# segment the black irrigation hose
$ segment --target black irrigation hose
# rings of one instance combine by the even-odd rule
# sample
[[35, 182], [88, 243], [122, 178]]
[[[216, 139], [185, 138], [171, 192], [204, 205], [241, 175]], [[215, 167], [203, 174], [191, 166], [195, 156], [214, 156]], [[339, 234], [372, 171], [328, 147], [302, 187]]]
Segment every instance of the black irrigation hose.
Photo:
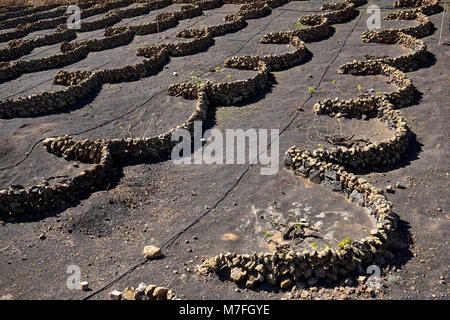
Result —
[[[199, 222], [203, 218], [216, 208], [224, 200], [225, 200], [229, 193], [234, 190], [250, 169], [256, 162], [264, 151], [259, 153], [253, 162], [246, 167], [246, 168], [237, 179], [215, 203], [213, 206], [208, 209], [187, 226], [164, 242], [160, 247], [167, 249], [184, 233]], [[150, 260], [146, 260], [137, 264], [101, 288], [81, 300], [87, 300], [110, 287], [141, 266], [145, 265]], [[319, 80], [318, 85], [319, 87], [330, 66], [335, 61], [342, 51], [346, 43], [362, 16], [361, 14], [360, 17], [352, 27], [346, 38], [342, 44], [340, 49], [332, 60], [327, 65]], [[286, 131], [299, 115], [297, 110], [294, 115], [286, 125], [281, 130], [278, 136], [278, 138]], [[311, 92], [308, 98], [302, 103], [305, 104], [314, 96]], [[275, 139], [274, 137], [267, 145], [267, 149], [269, 149]], [[252, 36], [246, 43], [251, 42]], [[262, 32], [267, 27], [268, 23], [265, 28], [258, 33]], [[246, 45], [244, 44], [239, 51]]]

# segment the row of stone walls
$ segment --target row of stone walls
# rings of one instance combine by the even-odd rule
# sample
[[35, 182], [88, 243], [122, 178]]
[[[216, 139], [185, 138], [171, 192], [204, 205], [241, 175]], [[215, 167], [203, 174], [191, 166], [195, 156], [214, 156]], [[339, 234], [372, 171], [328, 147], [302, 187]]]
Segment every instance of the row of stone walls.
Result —
[[0, 21], [2, 21], [10, 19], [29, 15], [34, 13], [51, 10], [56, 8], [60, 5], [58, 4], [48, 4], [50, 5], [46, 5], [35, 7], [21, 7], [9, 8], [11, 7], [5, 8], [6, 13], [0, 13]]
[[[79, 192], [80, 185], [84, 186], [87, 193], [95, 189], [97, 185], [111, 180], [105, 179], [104, 174], [107, 170], [112, 170], [122, 162], [138, 160], [160, 159], [168, 157], [177, 141], [172, 141], [172, 134], [180, 129], [187, 129], [192, 135], [195, 121], [205, 120], [210, 101], [231, 103], [229, 96], [231, 92], [236, 92], [241, 95], [240, 99], [245, 99], [262, 90], [268, 83], [268, 68], [264, 62], [260, 61], [255, 67], [257, 74], [252, 78], [231, 83], [223, 83], [215, 84], [208, 82], [195, 87], [195, 97], [197, 101], [197, 108], [186, 122], [156, 137], [145, 139], [129, 139], [75, 140], [67, 136], [56, 138], [46, 139], [43, 144], [49, 152], [66, 159], [96, 164], [94, 167], [73, 178], [68, 182], [51, 187], [34, 186], [22, 189], [13, 196], [10, 191], [2, 191], [0, 198], [1, 207], [0, 214], [11, 216], [23, 213], [31, 212], [34, 206], [40, 206], [38, 212], [42, 212], [62, 208], [66, 202], [70, 202], [83, 195]], [[139, 54], [148, 55], [148, 59], [139, 64], [115, 69], [95, 71], [78, 71], [74, 72], [60, 71], [55, 77], [55, 84], [66, 85], [66, 90], [50, 93], [46, 92], [23, 99], [14, 100], [10, 106], [9, 115], [17, 111], [21, 114], [32, 113], [43, 108], [47, 111], [51, 111], [52, 106], [59, 103], [59, 107], [63, 107], [66, 100], [71, 105], [76, 99], [82, 99], [94, 91], [98, 90], [104, 82], [124, 81], [141, 76], [143, 72], [148, 72], [152, 69], [160, 68], [167, 60], [170, 55], [187, 55], [210, 46], [213, 36], [210, 32], [196, 36], [192, 41], [183, 43], [155, 46], [141, 49]], [[220, 35], [234, 31], [236, 27], [242, 25], [243, 19], [239, 16], [230, 28], [230, 22], [225, 22], [223, 27], [219, 26], [214, 26], [215, 33]], [[303, 43], [299, 40], [292, 40], [293, 45], [302, 48]], [[90, 184], [86, 184], [83, 177], [89, 177]], [[38, 196], [29, 196], [37, 190]], [[76, 49], [65, 52], [68, 54]], [[77, 49], [88, 47], [84, 45]]]
[[[32, 115], [62, 110], [77, 103], [101, 89], [102, 83], [136, 80], [148, 73], [152, 73], [160, 68], [167, 62], [170, 55], [175, 56], [192, 54], [205, 49], [213, 44], [212, 36], [208, 34], [186, 43], [179, 43], [175, 45], [165, 45], [140, 49], [137, 54], [145, 56], [147, 51], [153, 53], [148, 58], [137, 64], [115, 69], [106, 69], [93, 74], [85, 75], [84, 79], [75, 83], [63, 81], [71, 73], [59, 72], [55, 77], [55, 84], [68, 85], [69, 87], [60, 91], [46, 92], [16, 99], [6, 99], [0, 102], [0, 118], [8, 118]], [[55, 55], [50, 57], [27, 61], [19, 61], [9, 65], [0, 65], [3, 71], [1, 80], [5, 81], [24, 73], [37, 71], [69, 64], [84, 59], [91, 51], [102, 51], [129, 43], [133, 38], [135, 34], [128, 26], [124, 31], [104, 38], [77, 42], [64, 42], [61, 46], [62, 54]], [[169, 21], [168, 26], [177, 22], [175, 16], [171, 13], [160, 25], [160, 29], [165, 28], [164, 21]], [[223, 33], [232, 29], [228, 27], [229, 23], [225, 23], [226, 27], [222, 28], [218, 27]], [[186, 12], [194, 7], [190, 6], [179, 11]], [[242, 26], [242, 20], [238, 20], [237, 24]], [[138, 34], [145, 31], [137, 30]], [[185, 17], [181, 13], [179, 17]], [[143, 25], [137, 25], [137, 29]]]
[[[381, 189], [373, 186], [366, 180], [345, 170], [358, 170], [375, 165], [395, 163], [407, 149], [410, 131], [404, 118], [396, 108], [411, 102], [415, 90], [411, 80], [395, 66], [404, 63], [403, 69], [408, 69], [412, 62], [406, 62], [417, 58], [421, 60], [426, 49], [425, 44], [411, 35], [399, 32], [382, 31], [373, 34], [370, 38], [379, 37], [384, 43], [398, 43], [413, 50], [412, 54], [380, 61], [355, 61], [340, 67], [339, 72], [357, 75], [382, 75], [397, 86], [397, 90], [377, 96], [361, 96], [356, 99], [345, 100], [335, 99], [324, 99], [315, 104], [313, 111], [317, 114], [327, 114], [331, 116], [359, 117], [363, 113], [381, 120], [391, 131], [394, 137], [361, 147], [341, 147], [329, 149], [321, 148], [311, 151], [300, 149], [294, 146], [287, 151], [284, 158], [285, 165], [297, 175], [308, 179], [315, 183], [321, 184], [332, 191], [340, 193], [356, 204], [367, 208], [376, 220], [376, 228], [370, 231], [370, 235], [359, 241], [350, 241], [337, 249], [327, 248], [320, 250], [297, 252], [280, 249], [272, 253], [241, 254], [229, 252], [219, 254], [204, 261], [199, 268], [199, 273], [207, 275], [221, 271], [226, 271], [233, 282], [245, 284], [247, 288], [255, 288], [264, 281], [286, 290], [290, 289], [296, 281], [313, 278], [325, 278], [334, 281], [349, 274], [359, 265], [368, 264], [382, 255], [393, 256], [386, 250], [389, 245], [391, 233], [396, 229], [397, 218], [392, 209], [392, 203], [387, 200]], [[344, 8], [349, 8], [348, 2], [326, 4], [322, 9], [339, 9], [342, 16], [348, 16]], [[434, 1], [407, 1], [412, 6], [433, 2]], [[336, 17], [329, 23], [335, 23], [342, 20]], [[365, 1], [354, 1], [354, 5], [360, 5]], [[306, 16], [298, 21], [310, 21]], [[328, 18], [332, 15], [326, 14]]]
[[[45, 16], [31, 22], [27, 22], [24, 24], [20, 24], [16, 26], [16, 30], [0, 34], [0, 41], [6, 41], [15, 39], [19, 37], [23, 37], [35, 31], [51, 29], [56, 28], [60, 25], [66, 23], [67, 19], [70, 15], [65, 13], [66, 7], [65, 7], [63, 12], [55, 17]], [[117, 0], [93, 5], [79, 5], [83, 9], [82, 13], [82, 17], [85, 18], [103, 13], [118, 8], [130, 5], [134, 2], [131, 0]], [[3, 21], [5, 24], [8, 20]]]

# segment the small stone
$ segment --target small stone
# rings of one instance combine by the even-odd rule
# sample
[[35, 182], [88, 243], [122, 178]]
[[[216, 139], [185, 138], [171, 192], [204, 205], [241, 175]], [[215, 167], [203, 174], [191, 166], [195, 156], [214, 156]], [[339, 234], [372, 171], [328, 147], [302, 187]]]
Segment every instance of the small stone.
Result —
[[240, 268], [233, 268], [232, 270], [231, 268], [230, 276], [231, 280], [232, 280], [237, 283], [240, 282], [241, 282], [245, 279], [246, 275], [246, 271], [245, 271]]
[[364, 204], [364, 198], [363, 194], [362, 194], [355, 190], [353, 190], [349, 196], [349, 200], [361, 206]]
[[406, 189], [405, 184], [404, 186], [403, 182], [399, 181], [399, 183], [398, 181], [396, 187], [399, 189]]
[[164, 287], [156, 287], [153, 293], [153, 297], [159, 300], [161, 300], [167, 297], [168, 289]]
[[366, 277], [364, 276], [360, 276], [357, 278], [357, 282], [362, 285], [362, 283], [363, 285], [366, 279]]
[[173, 72], [173, 76], [178, 76], [178, 73], [177, 72]]
[[289, 278], [287, 278], [283, 280], [280, 283], [280, 285], [281, 289], [286, 290], [291, 288], [293, 284], [292, 280]]
[[83, 291], [87, 291], [89, 289], [89, 285], [87, 281], [82, 281], [84, 282], [80, 282], [80, 289]]
[[122, 293], [122, 298], [126, 300], [136, 300], [135, 295], [134, 288], [132, 287], [126, 287]]
[[268, 283], [274, 286], [277, 284], [277, 278], [273, 273], [269, 273], [266, 275], [266, 279]]
[[45, 240], [46, 239], [46, 235], [43, 233], [41, 234], [39, 234], [38, 237], [39, 240]]
[[320, 176], [320, 172], [321, 171], [317, 170], [312, 169], [309, 174], [309, 178], [311, 181], [315, 183], [320, 184], [321, 180]]
[[385, 189], [386, 191], [386, 192], [390, 193], [394, 193], [395, 192], [392, 186], [393, 185], [387, 185]]
[[300, 296], [302, 299], [307, 299], [309, 297], [309, 293], [305, 290], [303, 290]]
[[153, 293], [156, 287], [156, 285], [149, 285], [145, 288], [144, 293], [147, 297], [153, 297]]
[[290, 154], [288, 153], [287, 152], [284, 156], [284, 162], [285, 166], [289, 168], [290, 166], [291, 168], [293, 164], [293, 160]]
[[111, 292], [110, 293], [109, 295], [111, 300], [120, 300], [122, 296], [121, 292], [116, 290], [115, 290]]
[[159, 247], [153, 246], [145, 246], [143, 251], [143, 255], [144, 255], [146, 259], [152, 259], [158, 257], [162, 255], [161, 249]]

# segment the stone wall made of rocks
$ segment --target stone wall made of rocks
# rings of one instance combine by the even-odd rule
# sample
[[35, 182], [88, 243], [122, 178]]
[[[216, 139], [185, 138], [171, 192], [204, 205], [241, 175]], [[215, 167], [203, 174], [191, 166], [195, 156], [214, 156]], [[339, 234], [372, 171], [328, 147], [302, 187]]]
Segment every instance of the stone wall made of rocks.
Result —
[[415, 88], [412, 83], [411, 79], [406, 76], [405, 73], [395, 68], [377, 61], [370, 60], [366, 61], [355, 61], [350, 64], [342, 65], [337, 71], [342, 74], [363, 75], [381, 75], [386, 77], [388, 83], [393, 83], [399, 88], [393, 92], [385, 93], [382, 95], [397, 106], [403, 106], [408, 104], [413, 101], [414, 97]]
[[[369, 66], [371, 62], [386, 64], [394, 67], [402, 71], [408, 72], [415, 70], [428, 63], [428, 56], [427, 47], [422, 40], [403, 33], [392, 33], [388, 30], [387, 32], [382, 31], [374, 34], [377, 35], [373, 37], [374, 33], [365, 33], [362, 38], [364, 42], [368, 42], [399, 44], [404, 47], [409, 49], [413, 52], [393, 58], [392, 57], [380, 58], [376, 58], [365, 61], [356, 61], [347, 63], [339, 68], [344, 72], [347, 70], [354, 69], [354, 67], [360, 68], [364, 66]], [[386, 38], [382, 35], [388, 36]]]
[[[207, 82], [201, 85], [179, 84], [169, 87], [169, 93], [198, 99], [197, 108], [187, 122], [157, 137], [146, 139], [118, 139], [90, 141], [92, 140], [77, 141], [67, 137], [45, 140], [44, 145], [48, 151], [64, 158], [92, 163], [101, 163], [104, 147], [108, 150], [115, 161], [126, 161], [153, 158], [162, 158], [168, 155], [176, 142], [171, 141], [172, 133], [179, 128], [184, 128], [192, 132], [194, 121], [205, 119], [209, 101], [228, 105], [250, 98], [268, 85], [269, 64], [272, 68], [278, 58], [280, 65], [289, 65], [306, 52], [304, 44], [299, 38], [290, 36], [273, 36], [273, 43], [289, 43], [297, 49], [293, 52], [281, 55], [243, 59], [239, 64], [235, 64], [237, 60], [229, 60], [230, 66], [258, 71], [256, 75], [248, 79], [227, 83], [215, 83]], [[185, 55], [207, 48], [211, 43], [213, 36], [231, 32], [242, 26], [246, 19], [237, 15], [221, 25], [211, 27], [212, 33], [197, 32], [192, 41], [183, 43], [155, 46], [144, 48], [138, 53], [150, 57], [137, 65], [108, 70], [67, 72], [61, 70], [55, 77], [55, 84], [66, 85], [66, 89], [54, 92], [46, 92], [28, 97], [2, 101], [0, 107], [2, 117], [24, 116], [64, 109], [67, 105], [72, 105], [101, 88], [102, 83], [135, 79], [162, 66], [170, 55]], [[11, 192], [2, 192], [7, 198], [1, 212], [8, 215], [29, 211], [34, 204], [39, 205], [42, 211], [54, 209], [59, 206], [51, 195], [61, 195], [58, 188], [49, 193], [50, 198], [42, 197], [37, 200], [32, 196], [28, 202], [30, 191], [17, 192], [11, 199]], [[80, 43], [64, 43], [61, 48], [65, 55], [78, 51], [83, 55], [87, 51], [100, 50], [115, 46], [129, 40], [130, 28], [102, 39]], [[161, 22], [183, 18], [198, 14], [199, 6], [183, 6], [179, 13], [162, 14], [157, 17]], [[61, 187], [69, 197], [72, 193], [68, 190], [79, 187], [76, 183]], [[25, 196], [24, 201], [16, 201]], [[186, 94], [185, 85], [189, 86]]]
[[293, 30], [289, 31], [273, 32], [264, 35], [261, 41], [263, 43], [285, 43], [286, 39], [290, 37], [296, 37], [300, 38], [303, 42], [311, 42], [318, 41], [322, 40], [330, 34], [330, 26], [328, 22], [327, 18], [320, 16], [308, 16], [307, 22], [305, 18], [304, 24], [308, 26], [307, 27], [300, 29]]
[[156, 53], [162, 50], [167, 51], [170, 56], [184, 56], [194, 54], [204, 50], [211, 46], [214, 42], [213, 37], [209, 32], [203, 35], [190, 41], [184, 42], [155, 45], [138, 49], [137, 54], [139, 56], [152, 57]]
[[[45, 183], [25, 188], [21, 186], [17, 186], [11, 187], [7, 190], [0, 190], [0, 216], [8, 218], [14, 218], [21, 215], [32, 213], [36, 214], [65, 208], [68, 204], [73, 203], [97, 190], [102, 189], [114, 179], [117, 175], [113, 160], [107, 146], [105, 146], [98, 150], [97, 154], [92, 154], [92, 158], [99, 158], [99, 160], [94, 166], [67, 180], [51, 186]], [[51, 142], [44, 140], [44, 145]]]
[[407, 12], [419, 12], [423, 13], [427, 15], [431, 15], [440, 12], [442, 9], [439, 4], [439, 0], [396, 0], [393, 5], [394, 8], [399, 8], [412, 7], [415, 9], [405, 10], [403, 11]]
[[77, 84], [68, 87], [62, 90], [50, 92], [43, 92], [38, 94], [34, 94], [29, 96], [15, 99], [5, 99], [0, 102], [0, 118], [6, 119], [16, 117], [21, 117], [64, 110], [68, 107], [74, 105], [100, 89], [102, 84], [100, 79], [98, 73], [93, 73], [91, 76]]
[[228, 33], [234, 32], [239, 30], [247, 26], [247, 23], [243, 17], [235, 15], [232, 20], [226, 20], [226, 22], [221, 24], [211, 26], [207, 26], [200, 29], [185, 29], [177, 32], [176, 36], [182, 38], [186, 38], [199, 37], [209, 33], [212, 37], [216, 37], [224, 35]]
[[[364, 146], [356, 146], [349, 148], [341, 146], [329, 149], [320, 148], [313, 151], [312, 156], [327, 162], [340, 164], [353, 170], [360, 171], [369, 167], [377, 165], [386, 165], [396, 163], [407, 148], [410, 131], [405, 120], [385, 95], [380, 97], [366, 97], [341, 101], [339, 100], [323, 99], [314, 105], [313, 112], [317, 114], [328, 114], [331, 116], [338, 115], [344, 112], [353, 116], [357, 116], [363, 114], [370, 115], [385, 123], [392, 133], [393, 137], [382, 141], [378, 141]], [[303, 173], [308, 173], [306, 168], [300, 164], [295, 168]]]
[[339, 3], [330, 3], [321, 7], [321, 10], [335, 10], [333, 11], [320, 14], [307, 16], [303, 16], [298, 19], [298, 23], [308, 25], [310, 20], [313, 19], [326, 18], [329, 24], [337, 24], [346, 22], [350, 20], [355, 16], [356, 12], [355, 7], [361, 4], [355, 4], [355, 0], [349, 0]]
[[62, 31], [57, 31], [51, 34], [38, 37], [34, 39], [24, 39], [12, 40], [8, 42], [8, 47], [0, 50], [0, 61], [9, 61], [20, 57], [30, 53], [36, 48], [38, 47], [56, 44], [65, 41], [72, 40], [76, 38], [76, 34], [74, 30], [66, 30]]
[[224, 67], [230, 68], [250, 70], [256, 70], [260, 62], [264, 62], [270, 71], [274, 71], [289, 68], [301, 62], [305, 58], [307, 51], [304, 42], [297, 37], [293, 36], [294, 37], [286, 37], [274, 39], [274, 43], [280, 44], [287, 43], [296, 50], [284, 54], [261, 56], [250, 56], [234, 57], [226, 59], [224, 63]]
[[[101, 89], [103, 83], [119, 82], [137, 80], [147, 74], [152, 74], [168, 62], [169, 56], [179, 56], [192, 54], [206, 49], [213, 44], [213, 36], [208, 33], [188, 42], [173, 44], [166, 44], [139, 49], [138, 54], [149, 58], [137, 64], [114, 69], [106, 69], [94, 72], [73, 72], [59, 71], [55, 77], [54, 84], [69, 86], [67, 89], [51, 92], [46, 92], [16, 99], [6, 99], [0, 102], [0, 118], [8, 118], [28, 116], [51, 112], [60, 111], [78, 103]], [[126, 44], [132, 40], [134, 33], [127, 27], [124, 31], [104, 38], [77, 42], [63, 42], [61, 46], [62, 54], [55, 55], [50, 57], [27, 61], [18, 61], [11, 64], [0, 65], [0, 69], [4, 80], [10, 79], [24, 73], [38, 71], [69, 64], [83, 59], [92, 51], [100, 51]], [[219, 35], [234, 31], [235, 27], [240, 27], [245, 22], [242, 17], [238, 17], [234, 22], [225, 22], [222, 27], [218, 25], [211, 28]], [[177, 21], [172, 13], [168, 15], [170, 20]], [[245, 87], [239, 91], [247, 94]], [[196, 98], [197, 90], [192, 98]], [[69, 29], [61, 32], [69, 32]]]
[[264, 17], [270, 15], [272, 11], [268, 4], [265, 2], [253, 2], [255, 3], [245, 4], [240, 7], [238, 14], [248, 20], [249, 19], [256, 19]]
[[[206, 91], [212, 102], [216, 104], [227, 105], [235, 104], [254, 96], [268, 86], [269, 82], [269, 71], [267, 65], [260, 60], [253, 70], [258, 71], [254, 76], [244, 80], [239, 80], [231, 82], [213, 83], [206, 81]], [[200, 87], [203, 86], [188, 82], [184, 82], [171, 85], [168, 90], [168, 95], [181, 96], [186, 99], [192, 100], [196, 98]]]
[[110, 297], [111, 299], [118, 300], [176, 300], [180, 300], [177, 296], [174, 291], [165, 287], [154, 285], [146, 285], [142, 282], [137, 288], [131, 287], [127, 287], [121, 292], [116, 294], [113, 292]]
[[[4, 82], [11, 79], [18, 77], [23, 74], [42, 71], [48, 69], [62, 67], [84, 59], [90, 53], [86, 46], [83, 46], [64, 53], [38, 59], [30, 60], [21, 60], [10, 63], [6, 63], [3, 65], [0, 64], [0, 83]], [[0, 104], [3, 102], [5, 101], [1, 101]]]
[[340, 249], [326, 248], [320, 251], [306, 251], [301, 252], [289, 251], [280, 251], [269, 253], [238, 254], [229, 252], [217, 255], [204, 261], [199, 267], [198, 272], [207, 275], [223, 270], [228, 270], [231, 280], [237, 283], [242, 283], [249, 288], [255, 288], [264, 281], [286, 290], [291, 288], [295, 281], [314, 277], [319, 279], [324, 278], [335, 281], [341, 276], [346, 276], [356, 268], [358, 264], [371, 262], [376, 255], [381, 255], [385, 252], [390, 235], [396, 227], [396, 219], [392, 212], [392, 204], [381, 194], [381, 190], [371, 185], [365, 180], [345, 171], [342, 166], [324, 162], [317, 158], [313, 158], [302, 150], [292, 146], [286, 154], [288, 158], [303, 162], [308, 167], [308, 176], [311, 181], [331, 186], [332, 190], [339, 190], [351, 200], [360, 205], [368, 208], [377, 222], [376, 228], [370, 231], [370, 236], [358, 241], [354, 241]]
[[406, 34], [413, 36], [417, 38], [422, 38], [432, 33], [433, 25], [428, 17], [422, 13], [418, 12], [408, 12], [400, 11], [400, 12], [388, 14], [385, 18], [387, 20], [415, 20], [420, 23], [417, 25], [404, 28], [396, 29], [392, 30], [391, 28], [386, 30], [394, 31]]
[[67, 7], [65, 6], [61, 6], [48, 11], [40, 12], [33, 13], [26, 16], [8, 19], [0, 22], [0, 28], [3, 29], [14, 28], [19, 25], [23, 25], [29, 23], [35, 22], [40, 20], [53, 18], [61, 16], [66, 13]]
[[82, 46], [86, 46], [89, 51], [92, 52], [102, 51], [114, 48], [125, 45], [131, 42], [134, 38], [134, 34], [131, 30], [127, 29], [126, 31], [113, 35], [102, 38], [72, 42], [63, 42], [61, 45], [61, 52], [67, 52], [75, 49]]

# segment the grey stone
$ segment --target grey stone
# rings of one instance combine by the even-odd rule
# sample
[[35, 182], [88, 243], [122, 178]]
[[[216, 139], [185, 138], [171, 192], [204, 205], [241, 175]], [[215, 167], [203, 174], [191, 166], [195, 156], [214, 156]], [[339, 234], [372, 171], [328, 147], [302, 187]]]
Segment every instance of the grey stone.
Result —
[[361, 206], [365, 205], [364, 204], [364, 198], [363, 194], [362, 194], [355, 190], [353, 190], [351, 194], [349, 196], [350, 201], [351, 201]]
[[332, 191], [342, 191], [342, 186], [340, 181], [325, 179], [324, 181], [323, 179], [323, 184]]
[[284, 163], [286, 167], [292, 167], [293, 165], [293, 160], [290, 154], [288, 153], [287, 152], [284, 156]]
[[327, 169], [324, 174], [325, 178], [331, 180], [337, 180], [337, 172], [333, 170], [329, 170]]
[[309, 179], [313, 182], [319, 184], [321, 183], [320, 172], [321, 171], [317, 170], [312, 169], [309, 174]]

